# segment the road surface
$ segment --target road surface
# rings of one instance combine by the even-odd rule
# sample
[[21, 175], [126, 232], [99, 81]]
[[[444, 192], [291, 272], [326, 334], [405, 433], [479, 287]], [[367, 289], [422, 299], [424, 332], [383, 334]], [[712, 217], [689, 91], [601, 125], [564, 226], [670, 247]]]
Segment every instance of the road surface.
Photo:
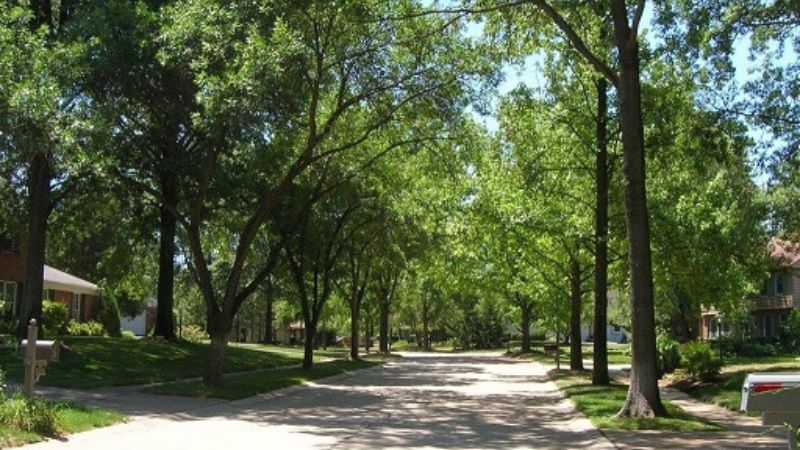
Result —
[[545, 375], [545, 368], [539, 364], [480, 354], [407, 354], [379, 368], [370, 369], [271, 394], [231, 402], [179, 398], [141, 394], [131, 390], [108, 389], [74, 394], [80, 400], [92, 395], [90, 403], [123, 411], [131, 416], [130, 422], [24, 447], [28, 450], [72, 449], [155, 450], [159, 449], [226, 450], [262, 448], [267, 449], [392, 449], [409, 448], [432, 449], [610, 449], [615, 448], [558, 391]]

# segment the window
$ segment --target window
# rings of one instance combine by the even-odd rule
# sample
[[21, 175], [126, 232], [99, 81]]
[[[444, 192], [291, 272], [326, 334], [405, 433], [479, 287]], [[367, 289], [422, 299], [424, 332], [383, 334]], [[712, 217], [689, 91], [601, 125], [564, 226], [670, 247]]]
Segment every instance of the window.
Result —
[[763, 337], [769, 338], [775, 336], [779, 328], [783, 321], [783, 316], [778, 314], [768, 314], [763, 316]]
[[787, 291], [787, 279], [786, 272], [779, 272], [774, 274], [775, 280], [775, 294], [785, 294]]
[[6, 281], [0, 280], [0, 315], [5, 316], [12, 316], [16, 314], [17, 285], [16, 282]]
[[80, 321], [81, 305], [81, 294], [72, 294], [71, 303], [71, 318], [77, 321]]

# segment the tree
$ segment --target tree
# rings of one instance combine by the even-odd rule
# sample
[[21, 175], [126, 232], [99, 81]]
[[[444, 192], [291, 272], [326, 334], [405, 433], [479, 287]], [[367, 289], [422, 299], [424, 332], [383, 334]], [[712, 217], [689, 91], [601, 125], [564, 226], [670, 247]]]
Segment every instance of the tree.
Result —
[[77, 1], [64, 1], [57, 3], [35, 1], [26, 6], [7, 4], [0, 9], [0, 42], [3, 46], [3, 67], [0, 78], [0, 145], [3, 151], [3, 165], [19, 179], [19, 184], [12, 189], [26, 198], [26, 250], [25, 273], [17, 334], [21, 339], [25, 334], [29, 320], [33, 318], [41, 321], [43, 272], [47, 235], [47, 221], [54, 206], [70, 189], [71, 181], [66, 166], [70, 162], [68, 156], [80, 148], [83, 129], [76, 106], [80, 94], [76, 90], [77, 67], [73, 64], [75, 48], [62, 41], [63, 34], [78, 6]]
[[[639, 30], [646, 3], [640, 0], [630, 7], [626, 0], [611, 0], [594, 10], [586, 6], [561, 4], [545, 0], [532, 0], [529, 4], [547, 20], [584, 60], [590, 66], [615, 87], [618, 99], [623, 152], [624, 199], [630, 280], [629, 284], [632, 314], [632, 369], [628, 395], [619, 416], [641, 417], [666, 415], [666, 411], [661, 402], [657, 384], [657, 370], [655, 346], [655, 313], [649, 216], [646, 193], [645, 146], [641, 96]], [[582, 37], [579, 31], [581, 23], [574, 18], [583, 18], [588, 14], [610, 18], [616, 59], [618, 68], [614, 69], [606, 62], [611, 56], [606, 48], [592, 48], [592, 43]], [[513, 6], [522, 9], [529, 6], [527, 2], [521, 6], [515, 3], [496, 2], [486, 7], [469, 7], [468, 12], [492, 11]], [[537, 39], [542, 39], [542, 33], [534, 33]]]

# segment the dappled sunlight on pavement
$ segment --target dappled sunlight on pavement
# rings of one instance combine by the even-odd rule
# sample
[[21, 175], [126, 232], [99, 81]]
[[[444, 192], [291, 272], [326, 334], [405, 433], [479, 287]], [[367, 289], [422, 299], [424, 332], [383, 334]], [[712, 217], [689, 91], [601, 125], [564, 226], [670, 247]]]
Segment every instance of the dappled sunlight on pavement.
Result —
[[[160, 397], [157, 403], [149, 396], [129, 392], [128, 396], [141, 412], [129, 423], [76, 435], [63, 442], [55, 441], [33, 445], [30, 449], [82, 448], [103, 449], [223, 449], [232, 445], [261, 445], [273, 448], [309, 449], [361, 449], [392, 448], [457, 449], [555, 449], [564, 448], [609, 449], [614, 448], [559, 392], [547, 378], [545, 368], [535, 363], [517, 361], [490, 355], [471, 355], [411, 354], [378, 368], [315, 382], [305, 386], [230, 402], [209, 401], [178, 411], [168, 407], [173, 397]], [[156, 410], [163, 403], [166, 413], [160, 416]]]

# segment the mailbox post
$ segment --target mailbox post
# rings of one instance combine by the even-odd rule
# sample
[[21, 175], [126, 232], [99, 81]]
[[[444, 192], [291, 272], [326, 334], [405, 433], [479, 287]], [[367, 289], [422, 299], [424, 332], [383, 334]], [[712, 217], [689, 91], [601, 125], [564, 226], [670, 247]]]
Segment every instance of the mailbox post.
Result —
[[773, 426], [788, 425], [788, 449], [797, 450], [797, 431], [800, 426], [800, 373], [760, 373], [748, 375], [742, 387], [742, 396], [740, 410], [744, 412], [762, 412], [762, 424], [766, 426]]
[[21, 342], [20, 349], [20, 353], [22, 354], [25, 368], [25, 375], [23, 387], [23, 393], [28, 400], [33, 397], [35, 384], [42, 375], [44, 375], [48, 362], [57, 362], [59, 359], [59, 345], [58, 341], [37, 341], [38, 333], [38, 327], [35, 319], [31, 319], [28, 329], [28, 339]]

